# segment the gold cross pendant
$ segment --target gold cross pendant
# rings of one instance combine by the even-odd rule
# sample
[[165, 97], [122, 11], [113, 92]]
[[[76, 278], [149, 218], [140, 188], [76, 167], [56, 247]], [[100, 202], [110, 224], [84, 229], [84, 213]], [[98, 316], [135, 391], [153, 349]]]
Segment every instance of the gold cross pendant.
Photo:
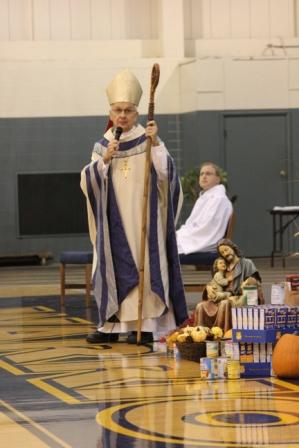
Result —
[[126, 160], [123, 161], [123, 167], [119, 170], [123, 171], [124, 175], [124, 178], [127, 179], [128, 172], [132, 169], [129, 167], [128, 166], [128, 161]]

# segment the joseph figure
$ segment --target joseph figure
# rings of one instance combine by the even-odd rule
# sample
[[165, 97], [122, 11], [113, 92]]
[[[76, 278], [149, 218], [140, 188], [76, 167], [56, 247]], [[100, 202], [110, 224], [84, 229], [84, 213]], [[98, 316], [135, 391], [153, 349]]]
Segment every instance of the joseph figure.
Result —
[[[175, 227], [182, 203], [182, 191], [173, 160], [158, 135], [157, 124], [153, 121], [148, 122], [146, 128], [137, 123], [138, 117], [137, 109], [142, 93], [141, 85], [135, 76], [128, 70], [123, 70], [115, 76], [106, 90], [110, 107], [110, 119], [112, 126], [94, 146], [91, 163], [83, 169], [81, 177], [81, 186], [87, 200], [90, 236], [94, 251], [93, 264], [93, 277], [94, 293], [98, 308], [99, 322], [97, 330], [86, 337], [89, 343], [116, 342], [122, 333], [128, 333], [127, 343], [136, 343], [137, 335], [138, 305], [138, 292], [140, 257], [142, 209], [147, 139], [151, 139], [151, 168], [145, 262], [144, 287], [141, 334], [141, 343], [152, 342], [156, 332], [165, 333], [179, 325], [187, 318], [187, 310], [180, 270], [179, 259], [176, 242]], [[115, 138], [115, 128], [121, 128], [121, 138]]]
[[195, 324], [209, 327], [218, 326], [222, 328], [225, 333], [232, 328], [232, 323], [231, 310], [232, 306], [241, 306], [243, 297], [242, 288], [243, 283], [250, 278], [255, 279], [258, 291], [258, 296], [259, 304], [264, 304], [264, 299], [261, 284], [262, 280], [258, 271], [252, 260], [244, 257], [237, 245], [227, 239], [221, 239], [217, 245], [217, 249], [219, 256], [225, 260], [226, 264], [226, 275], [228, 283], [224, 290], [230, 293], [229, 297], [223, 296], [223, 300], [216, 300], [217, 293], [208, 284], [203, 292], [202, 301], [196, 306], [195, 317]]

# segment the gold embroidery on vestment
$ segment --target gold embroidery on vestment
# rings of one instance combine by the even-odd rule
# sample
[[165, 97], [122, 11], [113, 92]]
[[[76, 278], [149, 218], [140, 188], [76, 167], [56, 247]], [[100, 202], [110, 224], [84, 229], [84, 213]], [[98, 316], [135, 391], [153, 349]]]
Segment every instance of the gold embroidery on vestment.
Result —
[[120, 169], [124, 174], [124, 178], [127, 179], [128, 173], [131, 169], [132, 168], [128, 167], [128, 160], [124, 160], [123, 163], [122, 169], [121, 167]]

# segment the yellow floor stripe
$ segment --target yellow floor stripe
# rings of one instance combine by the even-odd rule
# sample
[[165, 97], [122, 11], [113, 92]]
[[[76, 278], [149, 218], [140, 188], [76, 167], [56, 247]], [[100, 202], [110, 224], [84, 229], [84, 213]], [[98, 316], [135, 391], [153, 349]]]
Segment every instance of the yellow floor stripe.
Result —
[[15, 375], [24, 375], [24, 372], [17, 368], [13, 366], [2, 360], [0, 362], [0, 368], [2, 368], [7, 371]]
[[[31, 419], [24, 414], [20, 412], [10, 405], [2, 400], [0, 400], [0, 405], [4, 407], [19, 417], [24, 421], [28, 422], [32, 426], [53, 440], [57, 443], [64, 448], [72, 448], [71, 446], [47, 430], [42, 426]], [[16, 423], [11, 420], [16, 426], [13, 427], [13, 431], [8, 432], [8, 438], [5, 443], [0, 443], [1, 446], [27, 446], [31, 448], [39, 448], [48, 447], [48, 445], [43, 442], [33, 435], [31, 433], [32, 439], [31, 437], [30, 443], [26, 443], [26, 439], [24, 437], [25, 431], [21, 435], [21, 442], [18, 444], [14, 444], [13, 438], [16, 433], [16, 429], [22, 427], [22, 426]], [[0, 441], [2, 441], [2, 437], [5, 437], [5, 426], [1, 426], [1, 432]], [[7, 416], [4, 418], [10, 420]], [[34, 440], [35, 444], [32, 443]], [[27, 431], [23, 428], [27, 432]]]
[[56, 311], [52, 308], [47, 307], [43, 306], [38, 306], [37, 308], [40, 310], [48, 312], [54, 312]]
[[294, 384], [292, 384], [287, 381], [281, 380], [277, 378], [271, 378], [270, 382], [271, 381], [274, 384], [281, 386], [290, 390], [298, 392], [299, 390], [299, 386]]
[[87, 324], [91, 324], [91, 321], [86, 320], [81, 318], [75, 317], [73, 318], [72, 319], [72, 320], [77, 322]]
[[44, 382], [43, 380], [39, 379], [31, 379], [33, 380], [28, 380], [28, 382], [41, 389], [50, 394], [55, 396], [62, 401], [68, 404], [81, 404], [80, 400], [77, 399], [66, 393], [61, 391], [55, 387]]

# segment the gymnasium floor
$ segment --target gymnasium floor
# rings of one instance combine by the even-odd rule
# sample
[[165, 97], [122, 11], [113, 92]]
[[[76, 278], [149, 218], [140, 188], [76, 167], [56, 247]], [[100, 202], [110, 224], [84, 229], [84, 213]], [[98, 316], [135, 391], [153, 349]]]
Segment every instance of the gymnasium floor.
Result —
[[[16, 278], [10, 296], [8, 288], [4, 291], [9, 295], [0, 297], [0, 343], [1, 347], [0, 376], [1, 397], [0, 402], [0, 447], [16, 448], [70, 447], [79, 448], [121, 448], [138, 447], [142, 448], [213, 447], [290, 447], [299, 447], [299, 381], [284, 381], [273, 377], [253, 379], [207, 381], [199, 379], [199, 364], [167, 355], [163, 344], [157, 343], [146, 346], [131, 346], [122, 341], [116, 344], [90, 345], [85, 342], [86, 333], [94, 328], [96, 317], [95, 306], [86, 311], [82, 295], [68, 296], [65, 309], [60, 309], [58, 296], [44, 289], [43, 295], [36, 293], [38, 286], [56, 287], [45, 269], [36, 267], [24, 269], [0, 268], [1, 287], [9, 288], [9, 279]], [[284, 271], [279, 268], [270, 269], [263, 267], [263, 275], [269, 282], [280, 281], [286, 272], [298, 272], [298, 261]], [[26, 288], [32, 285], [32, 296], [16, 295], [17, 290], [31, 292]], [[38, 272], [47, 279], [42, 281], [38, 280]], [[188, 303], [192, 309], [193, 297]]]

